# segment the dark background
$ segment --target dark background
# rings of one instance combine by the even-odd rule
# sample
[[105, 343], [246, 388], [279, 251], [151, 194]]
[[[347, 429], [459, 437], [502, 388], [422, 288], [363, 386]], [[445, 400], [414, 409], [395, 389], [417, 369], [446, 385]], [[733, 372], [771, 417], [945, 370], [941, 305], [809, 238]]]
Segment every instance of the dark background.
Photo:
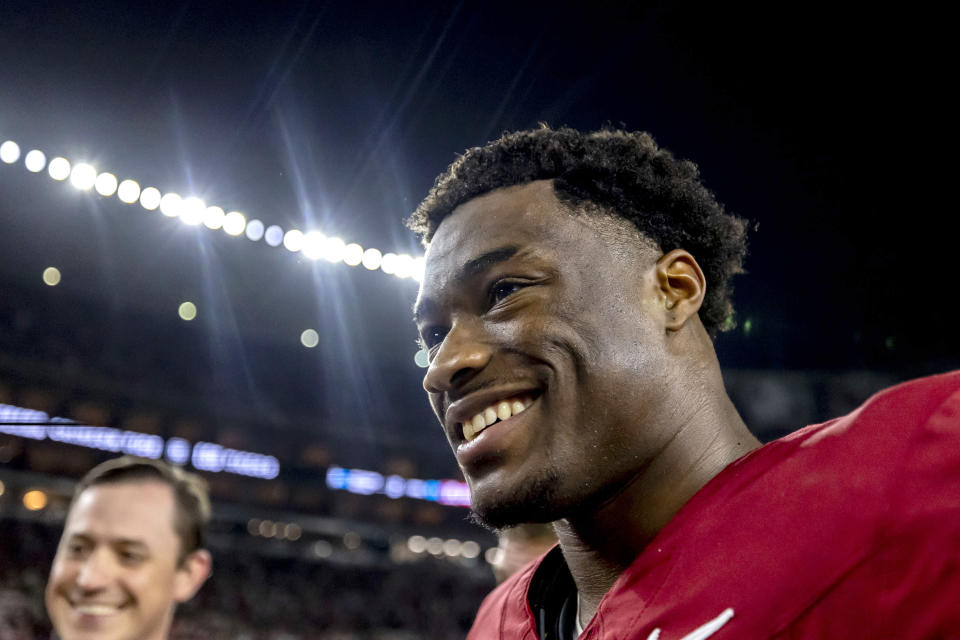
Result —
[[[960, 342], [954, 329], [956, 210], [952, 202], [952, 110], [945, 89], [954, 82], [945, 16], [919, 8], [822, 4], [443, 2], [31, 2], [0, 4], [0, 137], [109, 171], [289, 228], [315, 229], [382, 250], [418, 254], [423, 251], [402, 223], [455, 153], [539, 121], [591, 130], [607, 124], [650, 131], [662, 146], [699, 164], [706, 183], [729, 209], [753, 223], [747, 273], [736, 281], [739, 328], [718, 338], [717, 349], [732, 377], [801, 371], [805, 381], [867, 372], [892, 381], [960, 365]], [[107, 403], [107, 423], [120, 424], [139, 408], [159, 414], [162, 434], [174, 434], [183, 415], [199, 422], [201, 435], [240, 432], [246, 446], [293, 461], [305, 441], [329, 445], [331, 462], [373, 468], [392, 455], [406, 456], [422, 476], [457, 473], [421, 392], [410, 313], [416, 282], [327, 263], [178, 222], [26, 171], [21, 165], [0, 165], [0, 347], [8, 398], [21, 403], [34, 386], [48, 390], [47, 410], [68, 414], [81, 399]], [[175, 313], [183, 299], [198, 303], [198, 320], [184, 324]], [[322, 334], [318, 349], [301, 348], [298, 334], [309, 326]], [[51, 264], [63, 272], [62, 285], [46, 288], [39, 276]], [[813, 419], [835, 404], [821, 399], [809, 413]]]

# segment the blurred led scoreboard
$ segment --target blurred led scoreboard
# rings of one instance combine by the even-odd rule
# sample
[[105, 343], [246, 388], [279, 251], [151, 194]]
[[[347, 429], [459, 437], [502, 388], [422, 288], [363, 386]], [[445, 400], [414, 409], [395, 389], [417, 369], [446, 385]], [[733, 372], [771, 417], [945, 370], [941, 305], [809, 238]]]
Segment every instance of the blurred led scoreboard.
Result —
[[279, 461], [273, 456], [227, 448], [214, 443], [204, 442], [191, 443], [183, 438], [173, 437], [166, 440], [160, 436], [107, 427], [77, 425], [68, 419], [50, 417], [44, 412], [0, 403], [0, 433], [36, 440], [49, 440], [83, 447], [156, 459], [165, 456], [173, 464], [182, 465], [190, 462], [195, 469], [210, 472], [224, 472], [264, 479], [276, 478], [280, 470]]

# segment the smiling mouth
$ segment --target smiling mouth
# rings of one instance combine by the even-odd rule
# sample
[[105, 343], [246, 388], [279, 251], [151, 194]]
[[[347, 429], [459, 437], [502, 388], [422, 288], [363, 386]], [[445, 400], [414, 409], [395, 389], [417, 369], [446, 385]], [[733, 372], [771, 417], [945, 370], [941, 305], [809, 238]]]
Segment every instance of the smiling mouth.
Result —
[[119, 612], [123, 607], [123, 605], [93, 604], [92, 603], [88, 604], [78, 603], [80, 604], [71, 604], [74, 611], [83, 615], [96, 616], [107, 616]]
[[476, 438], [487, 427], [521, 413], [529, 407], [534, 401], [530, 395], [524, 395], [505, 399], [490, 405], [474, 416], [471, 420], [463, 422], [461, 426], [465, 440], [469, 442]]

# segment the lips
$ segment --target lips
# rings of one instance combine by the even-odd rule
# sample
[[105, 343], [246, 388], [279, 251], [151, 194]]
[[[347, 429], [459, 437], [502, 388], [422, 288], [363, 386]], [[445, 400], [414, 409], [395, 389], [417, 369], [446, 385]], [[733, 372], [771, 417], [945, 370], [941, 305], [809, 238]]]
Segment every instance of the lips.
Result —
[[505, 399], [488, 405], [469, 420], [462, 423], [462, 429], [464, 437], [469, 443], [483, 430], [497, 422], [504, 420], [521, 413], [533, 403], [533, 398], [529, 395], [522, 395]]
[[493, 385], [482, 385], [480, 389], [467, 393], [447, 406], [444, 415], [444, 425], [449, 441], [455, 446], [472, 443], [482, 432], [491, 426], [510, 419], [530, 407], [542, 395], [543, 390], [528, 384]]

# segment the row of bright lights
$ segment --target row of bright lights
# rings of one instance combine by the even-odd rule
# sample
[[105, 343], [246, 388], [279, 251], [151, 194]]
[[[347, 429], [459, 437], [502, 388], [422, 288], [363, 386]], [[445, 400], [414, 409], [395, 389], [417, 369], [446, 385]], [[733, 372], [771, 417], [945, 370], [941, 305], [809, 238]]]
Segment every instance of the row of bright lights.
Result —
[[[374, 248], [364, 249], [360, 244], [344, 242], [341, 238], [325, 235], [318, 231], [284, 230], [278, 225], [265, 226], [259, 219], [248, 220], [243, 213], [236, 211], [226, 212], [220, 207], [207, 205], [202, 199], [195, 197], [183, 197], [173, 192], [162, 193], [155, 187], [142, 188], [138, 182], [132, 179], [118, 180], [115, 175], [107, 172], [100, 173], [91, 165], [84, 163], [71, 164], [65, 157], [54, 157], [48, 161], [45, 152], [33, 148], [22, 157], [28, 171], [38, 173], [46, 169], [51, 178], [60, 181], [68, 180], [75, 188], [86, 191], [92, 189], [105, 198], [116, 195], [125, 204], [139, 203], [147, 211], [159, 210], [165, 216], [179, 219], [185, 224], [192, 226], [203, 225], [212, 230], [221, 229], [230, 236], [244, 235], [250, 240], [256, 242], [262, 240], [271, 247], [282, 246], [292, 253], [301, 253], [310, 260], [323, 260], [333, 263], [342, 262], [350, 266], [362, 265], [369, 270], [377, 270], [401, 278], [411, 278], [419, 282], [422, 278], [424, 258], [404, 254], [384, 253]], [[0, 161], [12, 165], [21, 159], [21, 148], [15, 141], [8, 140], [0, 144]]]

